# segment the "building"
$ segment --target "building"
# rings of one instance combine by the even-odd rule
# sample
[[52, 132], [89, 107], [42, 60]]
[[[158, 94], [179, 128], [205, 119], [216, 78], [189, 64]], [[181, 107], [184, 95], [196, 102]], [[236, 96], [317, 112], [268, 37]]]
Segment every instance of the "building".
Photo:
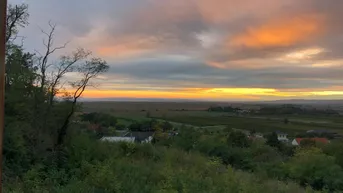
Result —
[[140, 143], [149, 143], [151, 142], [153, 138], [154, 132], [150, 131], [146, 132], [137, 131], [131, 132], [124, 136], [127, 137], [133, 137], [135, 138], [135, 142]]
[[154, 132], [129, 132], [124, 136], [116, 136], [112, 137], [112, 136], [103, 137], [100, 139], [101, 141], [118, 142], [124, 142], [135, 143], [133, 142], [140, 143], [151, 143], [151, 140], [152, 142]]
[[264, 135], [261, 133], [256, 133], [253, 135], [257, 138], [264, 138]]
[[283, 132], [277, 131], [275, 132], [277, 136], [277, 139], [282, 142], [288, 142], [289, 141], [288, 136], [289, 135]]
[[264, 137], [262, 133], [253, 133], [255, 134], [251, 134], [247, 135], [249, 139], [254, 140], [264, 140]]
[[103, 141], [112, 142], [125, 142], [134, 143], [135, 141], [135, 137], [103, 137], [99, 140]]
[[302, 140], [312, 140], [316, 142], [316, 143], [320, 143], [325, 144], [329, 143], [329, 140], [325, 138], [296, 138], [292, 141], [292, 145], [297, 146], [299, 146], [300, 145]]

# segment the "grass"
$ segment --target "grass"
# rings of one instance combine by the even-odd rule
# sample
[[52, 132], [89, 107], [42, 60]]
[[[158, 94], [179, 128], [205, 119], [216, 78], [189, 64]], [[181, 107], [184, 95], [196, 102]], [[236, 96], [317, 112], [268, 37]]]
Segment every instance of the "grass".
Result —
[[[210, 104], [202, 103], [136, 103], [132, 102], [110, 103], [105, 102], [103, 103], [91, 103], [85, 104], [85, 111], [98, 111], [110, 113], [114, 116], [118, 118], [118, 122], [127, 126], [134, 122], [139, 122], [149, 120], [153, 118], [170, 121], [175, 127], [179, 127], [183, 124], [189, 126], [204, 127], [202, 128], [213, 129], [224, 128], [227, 126], [238, 129], [250, 130], [254, 129], [258, 132], [270, 132], [278, 130], [293, 134], [300, 133], [308, 130], [321, 129], [326, 129], [343, 134], [343, 121], [342, 117], [328, 116], [316, 116], [292, 115], [288, 116], [280, 115], [276, 116], [272, 115], [247, 116], [241, 117], [229, 113], [207, 112], [206, 109], [206, 104], [209, 108]], [[285, 124], [283, 119], [287, 117], [290, 123]], [[147, 116], [149, 113], [150, 117]]]
[[203, 127], [206, 126], [217, 126], [221, 125], [229, 126], [233, 128], [248, 130], [254, 129], [259, 132], [270, 132], [278, 130], [286, 132], [293, 134], [315, 129], [329, 129], [341, 133], [343, 132], [343, 125], [334, 122], [324, 123], [300, 122], [292, 122], [292, 118], [289, 124], [285, 124], [282, 119], [275, 119], [246, 117], [242, 117], [223, 115], [217, 114], [219, 115], [215, 116], [211, 112], [207, 116], [205, 111], [202, 116], [197, 113], [192, 115], [188, 112], [184, 114], [180, 112], [178, 115], [168, 115], [164, 118], [169, 121]]

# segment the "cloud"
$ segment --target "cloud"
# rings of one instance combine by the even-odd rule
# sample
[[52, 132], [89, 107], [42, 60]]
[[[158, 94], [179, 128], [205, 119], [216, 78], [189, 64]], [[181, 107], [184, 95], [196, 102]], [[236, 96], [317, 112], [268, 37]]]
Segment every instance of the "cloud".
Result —
[[[123, 80], [119, 84], [123, 87], [136, 85], [135, 88], [144, 87], [145, 89], [150, 88], [203, 88], [272, 88], [280, 90], [296, 88], [299, 89], [311, 89], [326, 88], [334, 86], [339, 86], [343, 84], [341, 77], [343, 70], [342, 66], [337, 66], [318, 68], [314, 68], [310, 66], [292, 66], [286, 67], [284, 66], [249, 69], [245, 68], [214, 68], [193, 58], [183, 58], [179, 56], [161, 56], [160, 58], [130, 59], [113, 64], [107, 77], [114, 77], [115, 80]], [[108, 85], [114, 84], [110, 82]]]
[[321, 16], [314, 15], [306, 16], [297, 16], [292, 18], [282, 19], [278, 19], [267, 23], [257, 27], [249, 27], [246, 32], [237, 35], [229, 39], [229, 46], [241, 46], [250, 48], [254, 48], [285, 47], [291, 46], [297, 43], [301, 43], [310, 40], [318, 35], [323, 29], [323, 24]]
[[[215, 97], [219, 93], [220, 97], [252, 97], [250, 99], [274, 97], [317, 97], [338, 96], [342, 84], [343, 62], [343, 28], [341, 24], [343, 0], [301, 0], [274, 1], [270, 0], [175, 0], [171, 1], [153, 0], [111, 0], [95, 1], [91, 0], [73, 1], [27, 0], [31, 15], [30, 26], [20, 32], [26, 36], [25, 47], [30, 50], [41, 48], [41, 38], [38, 26], [45, 27], [49, 19], [59, 24], [56, 42], [72, 41], [66, 52], [78, 46], [91, 49], [95, 55], [102, 57], [110, 64], [111, 68], [105, 79], [98, 80], [101, 89], [114, 95], [115, 90], [120, 95], [140, 93], [145, 96], [151, 95], [177, 97]], [[262, 89], [262, 94], [253, 89]], [[250, 96], [249, 92], [258, 93]], [[10, 0], [10, 2], [17, 2], [20, 0]]]
[[100, 45], [95, 47], [95, 52], [101, 56], [106, 57], [111, 57], [115, 58], [120, 57], [128, 57], [137, 56], [146, 53], [152, 52], [159, 48], [160, 46], [158, 43], [159, 40], [154, 37], [142, 37], [129, 36], [121, 38], [116, 44], [110, 45]]

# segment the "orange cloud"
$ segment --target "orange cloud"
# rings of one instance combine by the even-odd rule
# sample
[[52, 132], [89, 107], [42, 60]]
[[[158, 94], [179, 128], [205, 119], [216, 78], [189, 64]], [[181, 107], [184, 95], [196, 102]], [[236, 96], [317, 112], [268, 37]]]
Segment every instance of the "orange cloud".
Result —
[[294, 45], [296, 43], [305, 41], [321, 33], [323, 29], [323, 17], [320, 15], [308, 15], [304, 16], [300, 16], [291, 18], [283, 19], [277, 19], [269, 22], [261, 26], [248, 28], [247, 32], [233, 37], [229, 42], [229, 46], [244, 46], [254, 48], [283, 47]]
[[208, 98], [215, 99], [235, 98], [246, 99], [259, 99], [259, 96], [246, 96], [236, 93], [228, 94], [230, 93], [219, 93], [211, 92], [207, 89], [203, 89], [195, 90], [189, 89], [191, 90], [176, 91], [170, 92], [171, 91], [166, 91], [144, 90], [146, 91], [130, 90], [89, 90], [85, 91], [83, 97], [88, 98], [109, 98], [113, 97], [113, 98], [117, 97], [140, 98], [167, 98], [176, 99], [180, 98], [185, 99], [210, 99]]
[[209, 61], [205, 63], [208, 64], [206, 65], [213, 67], [221, 69], [227, 69], [228, 68], [226, 64], [224, 63], [217, 62], [211, 61]]
[[153, 89], [149, 90], [85, 90], [83, 97], [88, 98], [114, 98], [118, 97], [139, 98], [160, 98], [181, 99], [202, 99], [225, 100], [233, 99], [252, 100], [257, 100], [266, 98], [271, 97], [282, 99], [283, 98], [323, 97], [330, 97], [341, 96], [343, 95], [343, 91], [336, 90], [332, 89], [306, 90], [284, 90], [284, 91], [271, 88], [190, 88], [186, 89], [187, 88], [177, 91], [157, 91]]
[[251, 70], [255, 69], [259, 69], [269, 67], [277, 67], [279, 64], [272, 59], [271, 60], [261, 59], [257, 59], [251, 58], [253, 59], [245, 59], [229, 61], [222, 62], [208, 61], [206, 63], [207, 65], [215, 68], [224, 69], [243, 69], [241, 68], [247, 69], [251, 69]]
[[135, 56], [146, 53], [150, 52], [156, 49], [158, 46], [156, 38], [152, 37], [135, 37], [129, 36], [127, 37], [122, 37], [121, 40], [116, 43], [112, 45], [104, 46], [100, 46], [95, 48], [97, 54], [104, 57], [126, 57]]

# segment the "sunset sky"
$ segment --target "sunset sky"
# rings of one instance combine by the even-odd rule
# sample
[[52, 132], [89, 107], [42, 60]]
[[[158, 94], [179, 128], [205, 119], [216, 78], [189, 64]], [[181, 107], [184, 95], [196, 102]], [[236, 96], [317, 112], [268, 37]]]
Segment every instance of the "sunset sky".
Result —
[[[87, 98], [109, 98], [113, 97], [146, 98], [172, 98], [214, 100], [265, 100], [288, 99], [343, 99], [343, 0], [23, 0], [8, 0], [11, 4], [24, 2], [29, 4], [30, 25], [19, 33], [25, 37], [24, 45], [30, 51], [42, 49], [42, 37], [39, 27], [46, 28], [49, 20], [57, 24], [56, 44], [71, 41], [64, 53], [79, 47], [90, 49], [94, 54], [106, 60], [110, 66], [110, 71], [96, 80], [97, 88], [90, 87], [83, 96]], [[73, 78], [73, 74], [69, 74], [68, 78]]]

